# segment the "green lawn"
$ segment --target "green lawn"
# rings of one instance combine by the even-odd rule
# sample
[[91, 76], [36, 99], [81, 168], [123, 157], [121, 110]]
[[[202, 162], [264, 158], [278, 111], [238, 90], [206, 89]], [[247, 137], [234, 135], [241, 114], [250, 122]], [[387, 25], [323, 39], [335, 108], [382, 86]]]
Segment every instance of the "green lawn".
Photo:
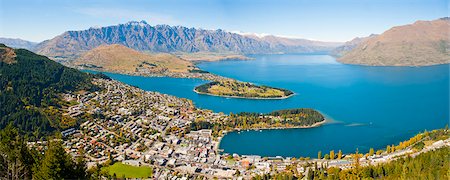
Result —
[[116, 163], [110, 166], [102, 168], [102, 171], [106, 171], [112, 176], [113, 176], [115, 172], [116, 176], [116, 177], [120, 178], [124, 176], [127, 178], [147, 178], [152, 176], [152, 168], [148, 166], [143, 166], [139, 167], [128, 165], [123, 164], [119, 162]]

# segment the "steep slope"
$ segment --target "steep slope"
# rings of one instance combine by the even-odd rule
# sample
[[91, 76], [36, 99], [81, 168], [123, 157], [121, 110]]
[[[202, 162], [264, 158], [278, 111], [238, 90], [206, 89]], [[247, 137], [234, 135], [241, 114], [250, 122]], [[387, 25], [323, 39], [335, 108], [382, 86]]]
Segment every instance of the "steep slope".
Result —
[[450, 63], [450, 52], [447, 50], [450, 46], [449, 34], [450, 24], [450, 18], [441, 18], [441, 19], [430, 21], [418, 21], [413, 24], [395, 27], [392, 28], [378, 36], [371, 38], [365, 42], [362, 43], [339, 59], [337, 60], [344, 63], [365, 65], [386, 66], [420, 66], [429, 65]]
[[[185, 52], [189, 53], [196, 52], [217, 52], [222, 53], [227, 52], [249, 54], [286, 52], [291, 51], [300, 52], [309, 51], [316, 46], [305, 45], [300, 48], [293, 50], [285, 49], [285, 47], [272, 47], [270, 43], [263, 40], [252, 38], [221, 30], [207, 30], [175, 26], [161, 25], [151, 26], [144, 21], [138, 22], [133, 21], [125, 24], [98, 28], [91, 28], [87, 30], [77, 31], [68, 31], [52, 39], [43, 42], [37, 45], [36, 52], [40, 54], [56, 57], [66, 57], [75, 56], [99, 46], [107, 44], [120, 44], [133, 49], [141, 51], [162, 52]], [[328, 49], [335, 48], [332, 43]], [[286, 48], [292, 46], [285, 44]]]
[[17, 39], [11, 38], [1, 38], [0, 36], [0, 43], [5, 44], [7, 46], [15, 48], [22, 48], [30, 50], [34, 48], [38, 43], [34, 42], [32, 42], [16, 38]]
[[62, 100], [61, 93], [70, 91], [87, 90], [92, 90], [97, 88], [91, 82], [92, 76], [74, 69], [65, 67], [43, 56], [37, 55], [25, 49], [12, 49], [0, 43], [0, 130], [10, 123], [20, 129], [22, 133], [27, 134], [34, 138], [37, 135], [46, 135], [55, 130], [62, 129], [73, 126], [77, 123], [77, 119], [64, 116], [61, 108], [65, 106], [67, 102]]
[[73, 62], [74, 65], [100, 69], [105, 71], [109, 71], [123, 73], [131, 73], [140, 71], [157, 72], [169, 71], [172, 72], [188, 72], [193, 69], [194, 65], [190, 62], [179, 58], [173, 55], [165, 53], [153, 54], [148, 54], [137, 51], [118, 44], [114, 44], [112, 45], [102, 45], [87, 52]]
[[371, 36], [363, 37], [357, 37], [353, 39], [350, 41], [345, 42], [343, 45], [339, 46], [332, 51], [331, 51], [330, 55], [331, 54], [334, 56], [340, 57], [344, 55], [355, 48], [359, 45], [365, 42], [371, 38], [378, 36], [379, 35], [373, 34], [369, 35]]

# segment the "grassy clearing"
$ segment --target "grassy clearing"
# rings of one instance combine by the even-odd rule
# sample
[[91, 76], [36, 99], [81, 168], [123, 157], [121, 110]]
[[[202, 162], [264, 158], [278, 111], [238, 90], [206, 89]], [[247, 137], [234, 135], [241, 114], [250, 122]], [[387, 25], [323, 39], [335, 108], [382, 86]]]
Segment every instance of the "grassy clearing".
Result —
[[147, 178], [152, 176], [152, 168], [148, 166], [142, 166], [138, 167], [124, 164], [123, 164], [119, 162], [107, 167], [103, 167], [101, 171], [105, 171], [112, 176], [116, 173], [116, 177], [121, 178], [119, 177], [134, 178]]

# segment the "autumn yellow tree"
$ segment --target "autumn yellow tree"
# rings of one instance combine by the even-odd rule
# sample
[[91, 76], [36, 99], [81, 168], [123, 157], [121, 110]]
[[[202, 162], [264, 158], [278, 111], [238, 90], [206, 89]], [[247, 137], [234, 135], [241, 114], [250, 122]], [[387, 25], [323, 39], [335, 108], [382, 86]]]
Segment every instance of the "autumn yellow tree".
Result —
[[374, 154], [374, 149], [372, 148], [370, 148], [369, 152], [369, 156], [375, 155]]
[[338, 152], [337, 159], [341, 159], [342, 157], [342, 151], [340, 149]]

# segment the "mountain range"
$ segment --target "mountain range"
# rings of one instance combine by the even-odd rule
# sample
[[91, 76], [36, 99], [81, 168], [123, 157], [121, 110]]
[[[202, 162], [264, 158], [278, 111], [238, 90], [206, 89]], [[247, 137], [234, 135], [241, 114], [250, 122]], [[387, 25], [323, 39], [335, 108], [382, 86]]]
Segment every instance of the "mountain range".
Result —
[[[261, 35], [248, 33], [232, 32], [221, 30], [208, 30], [178, 26], [160, 25], [152, 26], [143, 21], [133, 21], [123, 24], [77, 31], [67, 31], [60, 35], [37, 44], [19, 39], [0, 38], [0, 43], [4, 43], [12, 47], [29, 49], [39, 54], [48, 56], [61, 62], [73, 61], [90, 51], [100, 46], [116, 44], [142, 52], [149, 53], [169, 53], [174, 54], [184, 59], [195, 60], [227, 59], [232, 58], [247, 59], [242, 55], [249, 54], [307, 53], [316, 52], [327, 52], [337, 57], [338, 62], [349, 64], [384, 66], [419, 66], [450, 63], [450, 55], [448, 49], [450, 45], [449, 35], [450, 21], [448, 17], [430, 21], [418, 21], [412, 24], [394, 27], [378, 35], [373, 34], [367, 37], [359, 37], [345, 43], [325, 42], [294, 38], [289, 38], [270, 35]], [[96, 53], [101, 53], [97, 49]]]
[[355, 48], [359, 45], [374, 37], [379, 35], [375, 34], [371, 34], [370, 36], [362, 37], [357, 37], [351, 40], [344, 43], [343, 45], [339, 46], [330, 52], [331, 55], [338, 57], [340, 57], [344, 55]]
[[216, 30], [207, 30], [178, 26], [160, 25], [152, 26], [143, 21], [134, 21], [123, 24], [77, 31], [68, 31], [54, 38], [38, 44], [34, 49], [37, 53], [53, 57], [67, 57], [76, 56], [99, 46], [107, 44], [120, 44], [139, 51], [160, 52], [185, 52], [189, 53], [200, 52], [215, 52], [220, 53], [229, 52], [239, 54], [258, 54], [281, 53], [298, 53], [307, 52], [328, 51], [333, 49], [339, 45], [339, 43], [332, 43], [313, 41], [302, 39], [290, 39], [277, 37], [273, 36], [260, 38], [256, 37], [242, 35], [235, 33], [225, 31], [220, 29]]
[[450, 47], [450, 20], [448, 17], [430, 21], [418, 21], [412, 24], [394, 27], [386, 31], [382, 34], [354, 40], [344, 44], [344, 46], [338, 47], [335, 53], [341, 55], [337, 61], [348, 64], [353, 64], [377, 66], [422, 66], [440, 64], [446, 64], [450, 63], [450, 53], [448, 50]]
[[0, 37], [0, 43], [5, 44], [7, 46], [15, 48], [19, 48], [30, 49], [28, 50], [34, 49], [34, 47], [39, 43], [33, 42], [32, 42], [16, 38], [4, 38]]

